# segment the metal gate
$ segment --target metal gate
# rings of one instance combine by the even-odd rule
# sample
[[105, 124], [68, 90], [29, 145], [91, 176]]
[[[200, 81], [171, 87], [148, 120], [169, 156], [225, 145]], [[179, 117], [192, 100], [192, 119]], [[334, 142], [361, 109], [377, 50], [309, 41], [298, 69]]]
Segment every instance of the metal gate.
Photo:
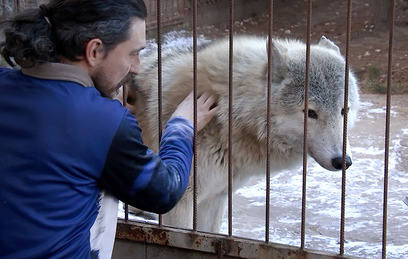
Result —
[[[124, 221], [119, 221], [117, 236], [118, 240], [125, 240], [138, 242], [143, 244], [143, 250], [150, 244], [161, 245], [215, 254], [220, 258], [224, 257], [259, 258], [345, 258], [344, 250], [345, 238], [345, 208], [346, 186], [346, 173], [347, 131], [348, 123], [347, 109], [344, 109], [343, 149], [341, 205], [340, 238], [338, 254], [328, 254], [316, 251], [311, 251], [305, 248], [306, 200], [307, 170], [307, 134], [304, 135], [303, 179], [302, 202], [301, 229], [300, 233], [301, 243], [300, 247], [292, 247], [270, 243], [269, 233], [270, 181], [270, 167], [269, 154], [267, 154], [267, 162], [265, 170], [266, 184], [265, 242], [245, 240], [232, 235], [232, 167], [230, 162], [228, 169], [229, 174], [228, 181], [229, 190], [228, 195], [228, 235], [215, 235], [201, 232], [197, 230], [197, 210], [196, 197], [194, 201], [194, 221], [192, 230], [185, 230], [163, 226], [160, 219], [158, 225], [147, 225], [128, 221], [127, 214]], [[386, 118], [384, 177], [382, 257], [386, 259], [387, 237], [388, 172], [389, 156], [390, 121], [393, 42], [395, 15], [395, 1], [391, 0], [389, 27], [389, 39]], [[229, 118], [229, 146], [231, 147], [232, 123], [231, 125], [232, 90], [234, 16], [235, 0], [229, 0], [229, 10], [225, 10], [225, 15], [229, 17], [230, 58], [229, 63], [229, 105], [230, 109]], [[347, 36], [346, 43], [345, 88], [344, 103], [348, 103], [348, 82], [350, 66], [350, 49], [352, 14], [352, 0], [347, 0], [347, 17], [344, 22]], [[306, 81], [304, 97], [308, 101], [309, 91], [310, 51], [311, 37], [312, 0], [307, 0], [306, 63]], [[197, 96], [197, 13], [198, 5], [201, 1], [191, 0], [192, 10], [192, 15], [194, 85], [194, 95]], [[158, 24], [157, 37], [159, 64], [158, 68], [159, 104], [161, 101], [161, 34], [160, 25], [162, 21], [162, 16], [158, 15], [156, 24]], [[271, 74], [269, 65], [268, 73], [267, 134], [267, 142], [269, 147], [270, 121], [270, 98]], [[269, 39], [273, 38], [273, 0], [269, 0]], [[194, 179], [193, 184], [195, 198], [197, 195], [197, 172], [196, 148], [194, 152], [193, 171]], [[160, 9], [169, 1], [156, 0], [156, 13], [161, 13]], [[308, 130], [307, 113], [305, 113], [304, 122], [304, 133]], [[272, 41], [268, 41], [268, 52], [271, 53]], [[231, 148], [227, 155], [231, 162]], [[308, 103], [306, 100], [304, 110], [308, 110]], [[159, 125], [162, 125], [161, 116], [159, 116]], [[194, 139], [195, 147], [197, 135], [195, 132]]]

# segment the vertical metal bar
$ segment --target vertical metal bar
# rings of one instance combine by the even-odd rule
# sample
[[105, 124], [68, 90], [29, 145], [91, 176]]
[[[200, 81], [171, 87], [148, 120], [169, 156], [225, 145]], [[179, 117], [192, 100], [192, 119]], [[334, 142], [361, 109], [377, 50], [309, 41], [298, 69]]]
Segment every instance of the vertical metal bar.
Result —
[[307, 15], [307, 29], [306, 52], [306, 67], [304, 101], [304, 129], [303, 152], [303, 173], [302, 196], [302, 211], [301, 234], [301, 249], [303, 250], [305, 247], [305, 229], [306, 207], [306, 186], [307, 180], [306, 182], [307, 172], [307, 142], [308, 120], [308, 107], [309, 95], [310, 73], [310, 55], [311, 33], [311, 29], [312, 7], [312, 0], [308, 0]]
[[271, 110], [270, 112], [271, 100], [272, 74], [272, 44], [273, 38], [272, 40], [273, 26], [273, 0], [269, 0], [269, 11], [268, 34], [268, 67], [267, 98], [266, 127], [267, 131], [266, 138], [266, 192], [265, 230], [265, 242], [268, 243], [270, 242], [269, 227], [270, 229], [270, 168], [270, 118]]
[[230, 9], [229, 26], [230, 30], [229, 39], [229, 110], [228, 117], [229, 115], [228, 126], [228, 234], [231, 238], [232, 234], [232, 183], [233, 185], [232, 176], [232, 116], [233, 94], [233, 45], [234, 23], [234, 0], [230, 0]]
[[[159, 137], [158, 141], [159, 141], [158, 145], [160, 146], [160, 141], [162, 137], [162, 52], [161, 31], [161, 0], [157, 0], [157, 5], [156, 7], [157, 11], [156, 16], [157, 14], [157, 40], [158, 62], [158, 121]], [[162, 215], [159, 215], [159, 225], [161, 228], [162, 224]]]
[[125, 221], [128, 221], [129, 211], [128, 206], [129, 208], [128, 204], [125, 204]]
[[20, 10], [20, 5], [19, 0], [14, 0], [14, 8], [15, 12], [19, 12]]
[[193, 230], [197, 232], [197, 0], [193, 0], [193, 85], [194, 107], [194, 144], [193, 175], [193, 184], [194, 182], [193, 189]]
[[[123, 85], [123, 90], [122, 88], [123, 93], [122, 100], [123, 105], [126, 109], [127, 105], [128, 89], [126, 85]], [[128, 204], [125, 204], [125, 221], [128, 221], [128, 215], [129, 213]]]
[[390, 20], [389, 27], [390, 25], [389, 43], [388, 62], [387, 85], [387, 95], [386, 118], [385, 141], [385, 150], [384, 173], [384, 187], [383, 210], [383, 222], [382, 245], [382, 258], [386, 258], [387, 229], [387, 216], [388, 194], [388, 176], [389, 154], [390, 125], [391, 115], [390, 117], [391, 107], [391, 100], [392, 68], [393, 50], [393, 46], [395, 14], [395, 0], [391, 0], [390, 13]]
[[346, 53], [345, 76], [344, 104], [343, 110], [344, 109], [343, 137], [343, 142], [342, 165], [342, 182], [341, 205], [341, 215], [340, 238], [340, 255], [344, 255], [345, 229], [345, 207], [346, 185], [346, 170], [347, 142], [348, 120], [348, 109], [349, 87], [349, 54], [351, 34], [351, 14], [352, 0], [347, 0], [347, 21], [346, 44]]

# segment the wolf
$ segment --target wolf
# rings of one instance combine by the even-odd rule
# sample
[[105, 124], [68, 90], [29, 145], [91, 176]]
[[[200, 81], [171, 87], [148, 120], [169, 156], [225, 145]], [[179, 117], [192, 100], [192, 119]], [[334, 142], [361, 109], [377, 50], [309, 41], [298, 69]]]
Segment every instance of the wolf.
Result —
[[[197, 93], [207, 92], [217, 97], [218, 111], [216, 117], [197, 135], [197, 227], [199, 231], [219, 232], [228, 194], [228, 152], [231, 148], [233, 191], [242, 187], [250, 177], [265, 174], [267, 137], [266, 117], [267, 113], [268, 63], [267, 39], [253, 36], [235, 36], [233, 48], [232, 147], [228, 147], [229, 74], [229, 40], [219, 40], [200, 46], [197, 55]], [[324, 168], [331, 171], [342, 169], [343, 129], [343, 118], [346, 108], [348, 112], [348, 128], [352, 126], [356, 118], [359, 105], [359, 98], [357, 80], [353, 73], [349, 72], [349, 94], [348, 103], [344, 104], [345, 82], [345, 61], [338, 46], [323, 36], [317, 44], [310, 45], [310, 67], [309, 110], [304, 112], [305, 97], [306, 53], [306, 45], [300, 41], [287, 39], [272, 39], [271, 62], [270, 146], [270, 171], [272, 176], [282, 170], [299, 167], [303, 157], [304, 125], [304, 113], [308, 115], [307, 153]], [[127, 106], [135, 116], [141, 127], [145, 144], [157, 151], [159, 142], [158, 111], [158, 64], [156, 51], [141, 57], [141, 69], [139, 74], [131, 78]], [[173, 47], [162, 50], [162, 112], [163, 124], [167, 121], [179, 103], [191, 92], [193, 85], [193, 58], [191, 49]], [[163, 224], [190, 229], [193, 223], [193, 201], [192, 176], [190, 183], [183, 197], [173, 210], [163, 216]], [[346, 168], [352, 164], [351, 154], [347, 152]]]

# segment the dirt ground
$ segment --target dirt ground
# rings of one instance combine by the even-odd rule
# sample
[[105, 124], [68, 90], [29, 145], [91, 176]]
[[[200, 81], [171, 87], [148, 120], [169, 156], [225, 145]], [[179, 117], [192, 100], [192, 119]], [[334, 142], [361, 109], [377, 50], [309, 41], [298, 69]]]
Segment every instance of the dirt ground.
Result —
[[[368, 0], [352, 2], [352, 18], [350, 52], [350, 62], [352, 69], [358, 77], [360, 82], [360, 87], [363, 93], [385, 93], [387, 80], [389, 31], [389, 25], [377, 26], [373, 24], [373, 0]], [[337, 0], [332, 1], [316, 0], [313, 2], [312, 17], [312, 43], [317, 42], [323, 34], [335, 42], [345, 55], [346, 41], [347, 1]], [[408, 93], [408, 0], [396, 0], [396, 5], [392, 75], [392, 93]], [[274, 2], [274, 37], [295, 38], [306, 41], [306, 14], [307, 1], [278, 0]], [[246, 34], [267, 35], [269, 19], [266, 9], [265, 14], [259, 14], [251, 18], [235, 21], [234, 29], [237, 34]], [[199, 33], [211, 39], [228, 35], [228, 23], [217, 26], [206, 26], [199, 29]]]

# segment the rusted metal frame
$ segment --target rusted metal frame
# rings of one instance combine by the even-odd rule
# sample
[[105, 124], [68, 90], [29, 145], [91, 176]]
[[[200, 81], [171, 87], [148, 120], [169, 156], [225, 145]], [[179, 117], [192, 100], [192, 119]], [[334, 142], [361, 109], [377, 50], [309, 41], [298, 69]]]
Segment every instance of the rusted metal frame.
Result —
[[194, 151], [193, 164], [193, 230], [197, 231], [197, 217], [198, 213], [197, 208], [197, 177], [197, 96], [197, 39], [197, 0], [193, 0], [193, 24], [192, 22], [193, 28], [193, 85], [194, 107], [194, 130], [193, 147]]
[[304, 101], [304, 128], [303, 151], [303, 173], [302, 196], [302, 204], [301, 237], [301, 250], [305, 250], [305, 230], [306, 208], [306, 186], [307, 180], [306, 182], [307, 172], [307, 142], [308, 120], [308, 111], [310, 76], [310, 56], [311, 34], [311, 29], [312, 7], [312, 0], [308, 0], [307, 13], [307, 17], [306, 56], [306, 67]]
[[231, 238], [232, 234], [232, 191], [233, 180], [232, 177], [232, 128], [232, 117], [233, 93], [233, 49], [234, 19], [234, 0], [230, 0], [230, 6], [229, 27], [230, 31], [229, 32], [229, 102], [228, 125], [228, 234]]
[[[162, 123], [162, 47], [161, 34], [162, 36], [161, 29], [161, 0], [157, 0], [156, 2], [157, 4], [156, 8], [157, 10], [156, 14], [157, 22], [157, 39], [158, 63], [158, 96], [157, 95], [158, 101], [158, 126], [159, 132], [158, 145], [160, 148], [160, 143], [162, 136], [162, 132], [163, 128]], [[162, 215], [159, 215], [159, 226], [162, 226]]]
[[383, 222], [382, 245], [382, 258], [386, 258], [387, 229], [387, 217], [388, 195], [388, 178], [389, 154], [390, 126], [391, 118], [390, 114], [391, 110], [391, 98], [392, 76], [393, 47], [394, 35], [395, 11], [395, 0], [391, 0], [390, 13], [390, 18], [389, 31], [390, 29], [389, 38], [388, 61], [387, 84], [387, 93], [386, 116], [385, 143], [385, 150], [384, 173], [384, 186], [383, 209]]
[[268, 33], [268, 68], [267, 97], [267, 101], [266, 124], [266, 128], [267, 132], [266, 137], [266, 190], [265, 227], [265, 242], [268, 243], [270, 242], [269, 227], [270, 229], [270, 167], [270, 132], [271, 124], [270, 126], [271, 108], [271, 98], [272, 76], [272, 44], [273, 38], [272, 40], [273, 26], [273, 0], [269, 0], [269, 10]]
[[348, 120], [348, 110], [349, 88], [349, 74], [350, 68], [349, 66], [351, 30], [352, 8], [352, 0], [347, 0], [347, 14], [346, 45], [346, 53], [345, 76], [344, 101], [344, 109], [343, 138], [343, 142], [342, 165], [342, 181], [341, 204], [341, 212], [340, 235], [340, 255], [344, 255], [345, 230], [345, 208], [346, 186], [346, 170], [347, 142]]
[[226, 235], [199, 232], [201, 231], [182, 230], [164, 226], [159, 228], [157, 225], [131, 222], [125, 222], [122, 220], [118, 220], [116, 236], [117, 240], [125, 240], [138, 243], [160, 245], [176, 248], [186, 249], [198, 252], [209, 253], [216, 255], [231, 256], [241, 258], [303, 258], [318, 258], [322, 259], [331, 258], [347, 258], [342, 256], [309, 249], [299, 250], [298, 247], [272, 243], [265, 243], [262, 241], [236, 237], [232, 238]]

